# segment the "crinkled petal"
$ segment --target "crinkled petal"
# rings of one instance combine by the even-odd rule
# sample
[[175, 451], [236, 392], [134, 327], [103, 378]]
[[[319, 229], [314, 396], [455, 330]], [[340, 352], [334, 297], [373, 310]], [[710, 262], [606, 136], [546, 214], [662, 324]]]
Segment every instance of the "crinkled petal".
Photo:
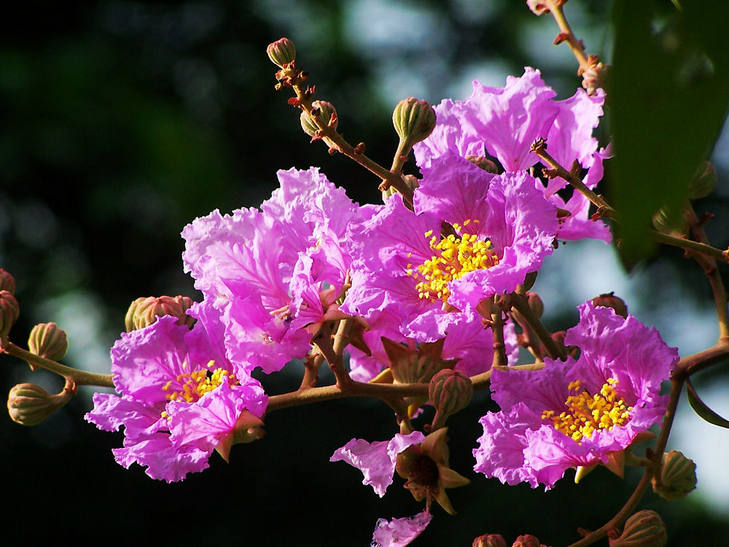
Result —
[[388, 521], [385, 519], [379, 519], [376, 524], [372, 540], [370, 547], [402, 547], [411, 543], [427, 527], [431, 520], [432, 515], [426, 510], [410, 517], [398, 518]]

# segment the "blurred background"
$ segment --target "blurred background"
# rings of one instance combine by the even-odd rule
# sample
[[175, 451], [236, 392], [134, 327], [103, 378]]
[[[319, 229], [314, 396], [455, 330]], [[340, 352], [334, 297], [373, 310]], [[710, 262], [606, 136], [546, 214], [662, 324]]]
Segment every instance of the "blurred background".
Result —
[[[317, 86], [318, 96], [338, 107], [341, 132], [352, 142], [366, 141], [368, 155], [388, 166], [397, 143], [390, 119], [393, 105], [411, 94], [436, 104], [443, 98], [465, 99], [475, 78], [488, 85], [503, 87], [507, 74], [521, 75], [524, 66], [536, 66], [562, 99], [573, 94], [578, 82], [575, 60], [566, 46], [552, 47], [557, 25], [548, 16], [536, 18], [522, 2], [464, 0], [404, 2], [380, 0], [239, 1], [235, 2], [90, 2], [46, 8], [22, 4], [0, 26], [0, 265], [15, 275], [21, 314], [11, 339], [22, 345], [33, 323], [55, 320], [69, 335], [68, 365], [104, 373], [110, 370], [108, 351], [122, 329], [127, 305], [138, 296], [183, 294], [200, 299], [181, 267], [181, 229], [198, 215], [259, 205], [277, 185], [275, 170], [316, 166], [360, 203], [379, 201], [378, 181], [343, 156], [330, 156], [321, 143], [310, 144], [285, 93], [273, 91], [275, 68], [264, 54], [267, 43], [286, 35], [297, 43], [297, 60]], [[405, 517], [421, 510], [398, 480], [382, 500], [361, 483], [361, 473], [343, 464], [327, 462], [333, 451], [354, 436], [372, 441], [390, 438], [395, 431], [388, 408], [378, 402], [342, 401], [276, 412], [266, 419], [267, 436], [259, 442], [233, 448], [229, 466], [213, 454], [210, 469], [173, 485], [149, 479], [138, 465], [126, 471], [114, 462], [110, 449], [121, 445], [123, 435], [102, 432], [82, 419], [92, 405], [88, 389], [48, 421], [31, 429], [0, 419], [0, 457], [4, 496], [10, 507], [0, 518], [6, 544], [40, 545], [59, 537], [78, 545], [165, 542], [181, 545], [367, 545], [377, 517]], [[597, 528], [619, 509], [638, 479], [630, 471], [625, 482], [599, 468], [577, 487], [568, 475], [552, 492], [503, 485], [473, 473], [471, 451], [481, 431], [476, 421], [492, 404], [482, 392], [468, 410], [450, 420], [452, 467], [473, 479], [471, 486], [449, 491], [459, 515], [453, 519], [436, 507], [432, 525], [413, 545], [468, 545], [480, 533], [502, 533], [508, 540], [532, 532], [548, 545], [564, 545], [576, 540], [575, 527]], [[616, 291], [639, 319], [660, 329], [666, 341], [686, 355], [710, 346], [717, 337], [710, 290], [700, 269], [674, 249], [664, 249], [627, 273], [612, 248], [598, 241], [567, 244], [548, 260], [534, 288], [544, 298], [547, 325], [555, 330], [570, 327], [578, 317], [574, 306], [602, 292]], [[649, 491], [641, 507], [658, 509], [666, 522], [670, 545], [715, 545], [726, 545], [729, 534], [729, 483], [725, 469], [729, 432], [704, 423], [690, 411], [684, 397], [669, 447], [679, 448], [698, 463], [699, 489], [680, 502], [666, 503]], [[568, 18], [589, 51], [610, 59], [613, 31], [610, 22], [612, 1], [572, 1], [565, 7]], [[715, 194], [695, 204], [697, 210], [717, 213], [707, 232], [716, 247], [729, 245], [729, 133], [726, 128], [712, 155], [720, 178]], [[58, 391], [60, 381], [3, 356], [0, 386], [5, 393], [17, 382], [30, 381]], [[695, 380], [701, 396], [719, 413], [729, 417], [726, 370], [716, 369]], [[266, 380], [271, 394], [298, 387], [297, 375], [284, 371]]]

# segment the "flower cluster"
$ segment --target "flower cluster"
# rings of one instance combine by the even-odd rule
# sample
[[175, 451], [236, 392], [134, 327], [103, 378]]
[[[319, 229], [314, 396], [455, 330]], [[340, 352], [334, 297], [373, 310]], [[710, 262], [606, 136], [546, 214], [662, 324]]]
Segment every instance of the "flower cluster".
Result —
[[[206, 467], [213, 450], [227, 459], [232, 445], [261, 437], [268, 400], [259, 379], [303, 358], [312, 368], [317, 358], [343, 362], [329, 341], [341, 324], [350, 368], [337, 372], [337, 385], [354, 390], [363, 383], [426, 384], [444, 367], [471, 396], [473, 380], [490, 381], [492, 397], [501, 409], [481, 418], [484, 431], [474, 452], [476, 471], [510, 484], [522, 482], [551, 488], [568, 468], [610, 463], [664, 414], [666, 402], [659, 389], [678, 358], [653, 329], [589, 302], [580, 308], [580, 323], [550, 345], [572, 356], [553, 355], [527, 370], [515, 367], [522, 347], [533, 350], [539, 363], [542, 356], [520, 314], [512, 310], [509, 298], [522, 298], [531, 280], [560, 240], [612, 239], [606, 223], [589, 216], [590, 201], [581, 193], [566, 191], [567, 181], [555, 176], [541, 178], [535, 168], [540, 161], [530, 147], [536, 139], [547, 139], [551, 155], [592, 189], [599, 183], [609, 151], [592, 136], [602, 114], [604, 93], [580, 91], [561, 101], [536, 70], [527, 67], [521, 77], [509, 77], [504, 88], [491, 88], [474, 81], [472, 95], [463, 101], [444, 100], [433, 110], [421, 100], [406, 103], [420, 113], [418, 138], [400, 135], [414, 150], [421, 177], [413, 185], [412, 196], [384, 193], [383, 204], [359, 206], [316, 169], [279, 171], [279, 187], [259, 208], [239, 209], [226, 216], [216, 210], [184, 227], [183, 263], [204, 298], [176, 317], [150, 315], [111, 348], [115, 394], [97, 394], [87, 419], [104, 430], [125, 429], [124, 446], [113, 452], [120, 465], [144, 465], [152, 478], [175, 481]], [[406, 545], [429, 525], [432, 501], [454, 514], [446, 489], [467, 484], [469, 480], [450, 468], [445, 417], [417, 431], [412, 420], [427, 403], [428, 391], [396, 399], [383, 397], [395, 410], [400, 433], [385, 442], [354, 439], [335, 451], [330, 461], [343, 461], [361, 470], [366, 484], [382, 497], [397, 473], [417, 501], [425, 501], [425, 510], [411, 517], [377, 521], [372, 546]], [[273, 54], [283, 71], [293, 68], [294, 44], [280, 42]], [[314, 138], [323, 136], [318, 110], [306, 111]], [[336, 124], [326, 124], [328, 146], [336, 146]], [[304, 94], [293, 103], [303, 109], [311, 97]], [[279, 87], [299, 85], [298, 80], [281, 80]], [[406, 118], [398, 119], [399, 133], [406, 132]]]

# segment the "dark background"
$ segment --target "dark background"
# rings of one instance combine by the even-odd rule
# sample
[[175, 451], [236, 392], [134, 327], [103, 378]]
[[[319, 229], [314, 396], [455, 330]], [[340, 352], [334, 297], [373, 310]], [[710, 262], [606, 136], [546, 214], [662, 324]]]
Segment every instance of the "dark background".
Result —
[[[352, 142], [366, 141], [369, 156], [388, 165], [397, 141], [389, 119], [396, 100], [413, 94], [432, 102], [469, 95], [473, 76], [500, 87], [507, 74], [521, 75], [524, 66], [537, 66], [563, 99], [579, 84], [570, 50], [549, 45], [557, 27], [549, 17], [535, 18], [522, 2], [427, 1], [402, 3], [309, 0], [297, 2], [92, 2], [52, 8], [25, 5], [0, 24], [0, 265], [15, 275], [22, 317], [11, 334], [19, 345], [35, 322], [55, 320], [70, 333], [69, 365], [108, 372], [108, 349], [121, 330], [128, 302], [141, 295], [184, 294], [199, 298], [181, 267], [181, 228], [198, 215], [258, 205], [276, 186], [275, 170], [316, 165], [358, 202], [378, 201], [377, 180], [342, 156], [331, 157], [321, 143], [310, 144], [298, 126], [298, 112], [286, 104], [287, 93], [273, 91], [275, 69], [265, 56], [265, 45], [285, 34], [296, 41], [299, 61], [317, 86], [318, 96], [337, 105], [342, 133]], [[367, 545], [377, 518], [406, 516], [421, 510], [397, 479], [383, 500], [361, 483], [361, 473], [341, 463], [327, 463], [333, 451], [354, 436], [372, 441], [389, 438], [395, 431], [387, 408], [378, 402], [344, 401], [279, 411], [266, 418], [267, 436], [259, 442], [234, 448], [229, 466], [213, 454], [210, 469], [173, 485], [149, 479], [138, 465], [126, 471], [114, 462], [110, 449], [121, 445], [122, 435], [101, 432], [81, 419], [91, 405], [86, 391], [36, 429], [24, 428], [6, 419], [0, 421], [0, 457], [4, 498], [9, 505], [0, 522], [4, 542], [39, 545], [61, 538], [78, 545], [164, 542], [181, 545]], [[638, 477], [622, 481], [600, 468], [577, 487], [568, 476], [552, 492], [505, 486], [472, 472], [471, 450], [481, 432], [477, 420], [490, 405], [487, 395], [478, 393], [473, 405], [450, 421], [452, 467], [473, 479], [472, 486], [449, 491], [459, 515], [453, 519], [436, 507], [431, 527], [413, 545], [467, 545], [479, 534], [499, 531], [509, 539], [529, 531], [554, 547], [576, 540], [575, 527], [598, 528], [627, 498]], [[705, 545], [726, 545], [729, 522], [710, 516], [695, 495], [670, 505], [648, 492], [642, 506], [658, 509], [667, 523], [671, 545], [694, 545], [698, 533]], [[573, 2], [565, 10], [589, 49], [609, 59], [611, 44], [610, 1]], [[672, 278], [652, 281], [684, 286], [693, 300], [707, 299], [706, 283], [675, 252], [649, 259], [670, 261]], [[3, 357], [0, 387], [6, 392], [15, 382], [32, 381], [56, 390], [57, 380]], [[266, 383], [271, 394], [297, 387], [295, 372], [274, 374]], [[714, 196], [696, 207], [726, 214], [726, 199]], [[550, 316], [553, 328], [567, 328], [575, 314]], [[711, 227], [721, 235], [725, 223]]]

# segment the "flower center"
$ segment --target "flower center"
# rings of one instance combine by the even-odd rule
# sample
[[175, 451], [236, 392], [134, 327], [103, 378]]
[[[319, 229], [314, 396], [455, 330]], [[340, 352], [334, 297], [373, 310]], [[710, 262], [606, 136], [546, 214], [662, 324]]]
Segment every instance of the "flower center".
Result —
[[[226, 370], [220, 367], [214, 368], [215, 361], [211, 360], [205, 366], [205, 368], [190, 372], [183, 372], [176, 377], [177, 389], [172, 389], [173, 380], [168, 381], [161, 389], [166, 392], [166, 398], [172, 401], [183, 400], [189, 403], [197, 401], [206, 393], [214, 389], [226, 381], [232, 386], [236, 383], [235, 378]], [[187, 363], [183, 363], [183, 368], [187, 368]]]
[[436, 488], [438, 484], [439, 474], [437, 465], [429, 456], [422, 454], [418, 454], [410, 466], [408, 480], [418, 486], [428, 488]]
[[407, 265], [407, 274], [417, 281], [416, 288], [419, 298], [433, 301], [440, 300], [447, 303], [450, 292], [447, 286], [449, 282], [457, 279], [470, 272], [482, 269], [486, 269], [498, 264], [499, 259], [491, 248], [491, 240], [479, 240], [477, 234], [469, 234], [461, 230], [472, 222], [478, 224], [479, 220], [466, 220], [463, 225], [453, 224], [454, 229], [461, 233], [460, 237], [451, 234], [438, 240], [431, 229], [424, 233], [425, 237], [430, 238], [429, 243], [430, 249], [434, 251], [433, 256], [415, 269], [411, 263]]
[[557, 415], [555, 410], [547, 410], [542, 413], [542, 418], [551, 420], [555, 429], [562, 432], [578, 442], [584, 437], [590, 438], [596, 430], [609, 430], [616, 425], [621, 426], [629, 421], [631, 408], [616, 392], [614, 386], [618, 383], [617, 379], [609, 378], [597, 394], [591, 395], [585, 390], [581, 390], [581, 384], [579, 380], [570, 383], [568, 388], [571, 393], [567, 398], [565, 404], [566, 409]]

